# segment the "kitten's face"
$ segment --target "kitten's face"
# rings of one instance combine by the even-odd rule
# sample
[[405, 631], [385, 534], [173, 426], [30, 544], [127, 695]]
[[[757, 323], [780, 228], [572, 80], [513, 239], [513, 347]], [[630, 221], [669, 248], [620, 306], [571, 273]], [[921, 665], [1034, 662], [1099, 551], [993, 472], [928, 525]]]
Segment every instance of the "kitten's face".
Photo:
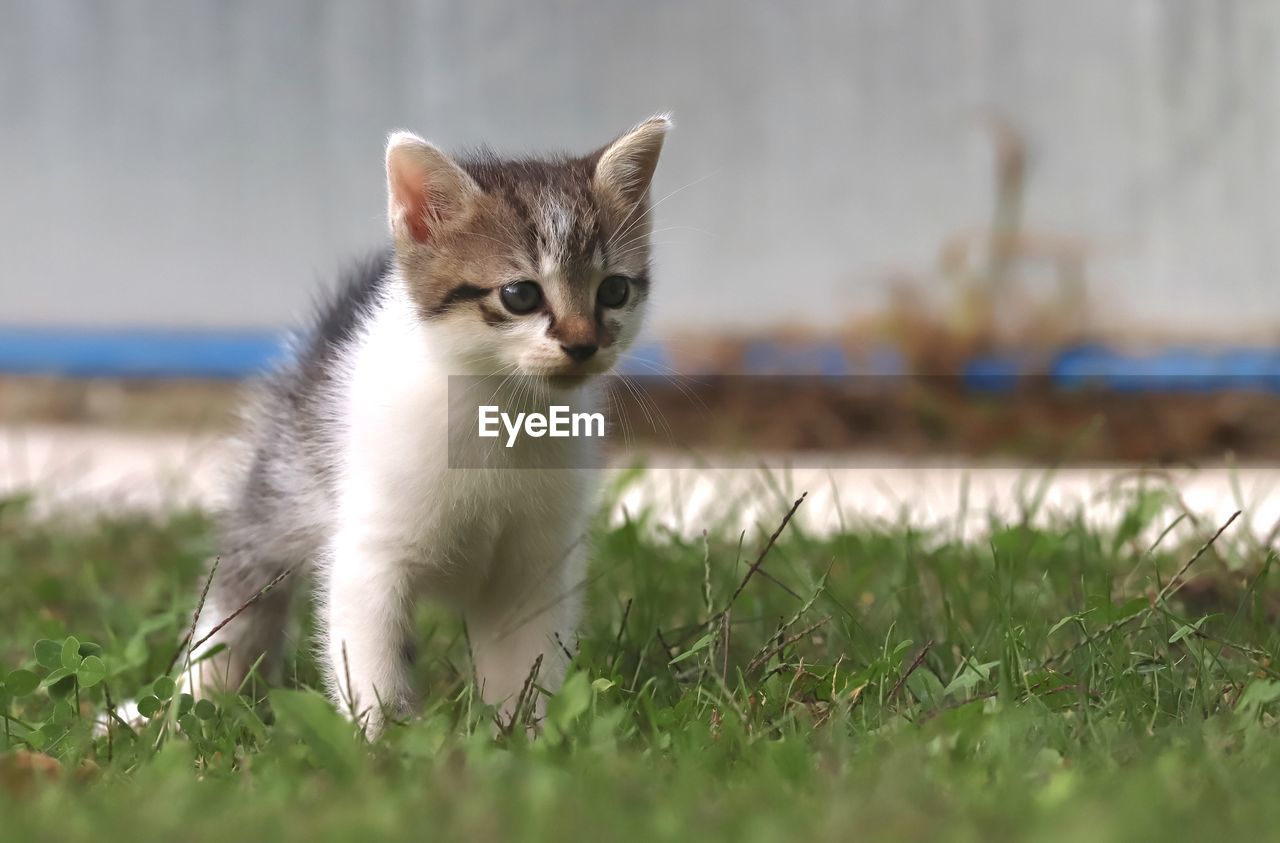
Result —
[[609, 371], [640, 330], [649, 289], [649, 186], [669, 120], [655, 117], [595, 154], [573, 159], [504, 161], [486, 155], [455, 162], [417, 137], [393, 135], [388, 151], [391, 223], [398, 265], [420, 315], [466, 373], [561, 377], [572, 382]]

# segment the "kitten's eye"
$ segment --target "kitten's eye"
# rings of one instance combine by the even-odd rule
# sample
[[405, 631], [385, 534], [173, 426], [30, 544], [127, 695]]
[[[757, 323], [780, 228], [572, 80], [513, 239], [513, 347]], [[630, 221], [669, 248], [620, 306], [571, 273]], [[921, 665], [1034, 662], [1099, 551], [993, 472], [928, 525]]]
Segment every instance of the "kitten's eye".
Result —
[[503, 305], [514, 314], [526, 314], [538, 308], [543, 300], [542, 291], [537, 283], [529, 280], [524, 280], [511, 283], [501, 287], [500, 296]]
[[619, 275], [606, 277], [599, 287], [597, 293], [597, 298], [602, 307], [617, 308], [623, 306], [629, 297], [630, 279]]

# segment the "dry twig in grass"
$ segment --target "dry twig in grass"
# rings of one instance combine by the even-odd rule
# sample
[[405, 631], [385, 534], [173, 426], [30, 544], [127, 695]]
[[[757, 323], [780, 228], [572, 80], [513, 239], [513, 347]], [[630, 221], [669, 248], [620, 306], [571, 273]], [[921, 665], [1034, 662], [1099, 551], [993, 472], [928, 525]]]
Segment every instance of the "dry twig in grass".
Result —
[[284, 570], [229, 615], [217, 624], [204, 636], [189, 647], [190, 652], [197, 650], [233, 620], [263, 597], [288, 576], [292, 573], [293, 569], [289, 568]]
[[1137, 614], [1115, 621], [1071, 647], [1050, 656], [1042, 664], [1047, 667], [1074, 653], [1080, 649], [1104, 637], [1138, 619], [1144, 617], [1178, 591], [1185, 583], [1183, 576], [1205, 553], [1209, 551], [1217, 540], [1234, 522], [1242, 514], [1238, 509], [1228, 519], [1187, 561], [1171, 579], [1167, 582], [1147, 609]]
[[[787, 592], [799, 600], [804, 600], [801, 596], [760, 568], [770, 551], [807, 496], [806, 490], [793, 504], [764, 546], [723, 609], [712, 613], [703, 621], [683, 627], [683, 634], [676, 639], [676, 646], [682, 645], [692, 638], [699, 630], [706, 630], [709, 634], [714, 632], [730, 612], [734, 603], [743, 591], [754, 575], [758, 573], [782, 587]], [[657, 634], [662, 644], [670, 652], [676, 651], [664, 638], [660, 629]], [[709, 593], [703, 598], [709, 601]]]
[[750, 581], [760, 568], [768, 554], [807, 496], [805, 491], [793, 504], [759, 553], [757, 557], [719, 615], [722, 616], [727, 613]]
[[536, 688], [536, 680], [543, 662], [543, 655], [539, 654], [533, 663], [514, 705], [509, 722], [504, 725], [499, 718], [499, 729], [506, 735], [512, 734], [516, 726], [527, 721], [532, 710]]
[[935, 644], [934, 640], [930, 639], [920, 651], [907, 669], [899, 678], [894, 685], [885, 699], [886, 703], [894, 698], [909, 678], [921, 665], [929, 652]]
[[780, 641], [776, 645], [762, 649], [748, 664], [744, 672], [748, 674], [761, 667], [769, 661], [772, 657], [781, 653], [788, 647], [814, 632], [830, 621], [830, 616], [827, 616]]
[[194, 648], [188, 646], [193, 637], [214, 577], [221, 561], [221, 556], [216, 556], [210, 568], [201, 592], [187, 633], [167, 664], [165, 671], [166, 676], [172, 671], [179, 658], [185, 651], [187, 656], [187, 662], [190, 662], [191, 653]]

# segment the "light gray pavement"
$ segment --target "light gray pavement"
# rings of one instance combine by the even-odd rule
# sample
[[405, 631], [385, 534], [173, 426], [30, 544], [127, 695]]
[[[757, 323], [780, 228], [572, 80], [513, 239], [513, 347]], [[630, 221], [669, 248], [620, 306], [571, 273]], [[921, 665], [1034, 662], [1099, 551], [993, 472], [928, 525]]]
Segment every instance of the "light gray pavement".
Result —
[[[616, 517], [648, 511], [653, 522], [693, 535], [705, 526], [772, 527], [800, 491], [809, 492], [797, 523], [818, 533], [867, 524], [905, 521], [921, 527], [942, 527], [972, 538], [987, 529], [991, 521], [1015, 521], [1032, 500], [1043, 500], [1035, 515], [1040, 522], [1080, 514], [1090, 523], [1102, 525], [1117, 520], [1140, 487], [1176, 489], [1180, 504], [1208, 522], [1222, 523], [1236, 508], [1245, 510], [1241, 525], [1265, 537], [1280, 520], [1280, 469], [1258, 467], [1187, 469], [1151, 473], [1123, 467], [1073, 468], [1056, 471], [938, 459], [912, 463], [897, 457], [841, 454], [835, 457], [762, 459], [769, 469], [706, 467], [661, 454], [650, 459], [647, 471], [632, 478], [618, 497]], [[226, 480], [239, 452], [235, 442], [211, 433], [118, 431], [93, 427], [41, 425], [0, 428], [0, 493], [33, 491], [38, 512], [122, 510], [160, 511], [188, 506], [215, 507], [224, 500]], [[610, 479], [626, 477], [613, 468]]]

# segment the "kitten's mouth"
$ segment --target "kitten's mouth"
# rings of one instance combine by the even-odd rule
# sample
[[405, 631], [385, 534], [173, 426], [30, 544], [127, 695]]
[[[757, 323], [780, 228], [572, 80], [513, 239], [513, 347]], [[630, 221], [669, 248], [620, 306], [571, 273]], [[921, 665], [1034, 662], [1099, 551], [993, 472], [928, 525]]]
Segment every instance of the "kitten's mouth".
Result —
[[553, 387], [561, 387], [570, 388], [579, 386], [589, 380], [607, 374], [611, 366], [601, 365], [599, 361], [593, 360], [584, 364], [572, 364], [561, 367], [530, 371], [526, 374], [532, 378], [542, 381]]

